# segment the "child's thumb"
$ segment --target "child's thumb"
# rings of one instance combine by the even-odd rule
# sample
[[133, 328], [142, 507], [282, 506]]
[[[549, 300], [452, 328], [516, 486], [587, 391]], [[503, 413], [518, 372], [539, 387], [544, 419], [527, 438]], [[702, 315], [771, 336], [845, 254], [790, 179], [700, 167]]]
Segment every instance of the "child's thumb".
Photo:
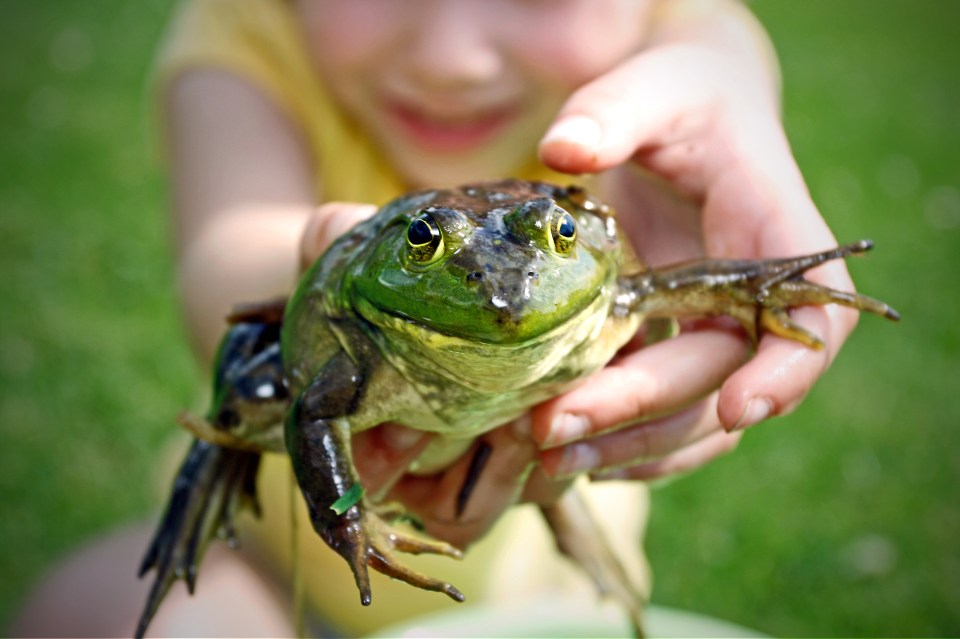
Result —
[[698, 52], [682, 50], [641, 53], [613, 70], [580, 88], [568, 99], [540, 143], [539, 151], [541, 160], [549, 167], [567, 173], [599, 172], [623, 163], [638, 153], [674, 144], [683, 139], [699, 137], [709, 122], [705, 116], [711, 100], [711, 79], [689, 77], [696, 67], [692, 58]]

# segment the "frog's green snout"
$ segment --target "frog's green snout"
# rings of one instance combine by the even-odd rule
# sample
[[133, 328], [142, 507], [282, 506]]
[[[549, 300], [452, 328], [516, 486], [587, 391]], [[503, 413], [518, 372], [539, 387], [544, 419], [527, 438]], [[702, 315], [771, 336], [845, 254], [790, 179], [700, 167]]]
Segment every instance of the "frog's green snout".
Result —
[[530, 299], [532, 292], [532, 285], [540, 278], [537, 270], [530, 268], [524, 269], [514, 269], [508, 272], [493, 273], [480, 270], [471, 271], [465, 276], [467, 286], [476, 289], [478, 295], [492, 308], [506, 315], [521, 308], [526, 301]]
[[477, 235], [475, 248], [462, 264], [466, 271], [465, 285], [476, 291], [482, 303], [498, 317], [497, 323], [509, 325], [522, 321], [526, 308], [537, 294], [543, 268], [561, 271], [558, 261], [563, 262], [573, 257], [577, 233], [575, 218], [549, 197], [530, 200], [503, 214], [502, 225], [491, 225], [491, 229]]

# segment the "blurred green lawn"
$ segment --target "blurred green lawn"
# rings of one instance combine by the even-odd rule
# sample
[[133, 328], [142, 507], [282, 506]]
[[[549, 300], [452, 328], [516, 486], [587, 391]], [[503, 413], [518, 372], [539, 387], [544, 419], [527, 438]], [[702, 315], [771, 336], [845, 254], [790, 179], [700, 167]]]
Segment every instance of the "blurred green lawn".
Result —
[[[960, 438], [951, 429], [960, 426], [960, 320], [957, 277], [960, 272], [960, 4], [948, 0], [755, 1], [753, 5], [777, 42], [785, 74], [785, 121], [815, 199], [842, 241], [871, 236], [879, 248], [866, 259], [849, 264], [860, 289], [896, 305], [905, 318], [900, 326], [865, 317], [833, 367], [798, 411], [748, 434], [739, 451], [682, 480], [657, 487], [648, 547], [656, 572], [656, 602], [718, 616], [775, 635], [960, 635]], [[170, 4], [168, 0], [93, 1], [80, 3], [10, 3], [0, 26], [0, 269], [0, 434], [0, 499], [0, 628], [5, 627], [26, 589], [52, 561], [86, 538], [157, 511], [157, 453], [176, 436], [172, 418], [182, 406], [197, 406], [204, 384], [194, 367], [177, 319], [162, 179], [152, 143], [145, 87], [150, 57]]]

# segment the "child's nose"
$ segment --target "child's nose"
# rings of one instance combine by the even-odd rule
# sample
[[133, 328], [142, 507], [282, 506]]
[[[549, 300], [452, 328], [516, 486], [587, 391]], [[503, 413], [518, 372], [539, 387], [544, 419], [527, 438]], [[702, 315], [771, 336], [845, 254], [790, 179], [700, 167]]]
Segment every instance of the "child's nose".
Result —
[[496, 43], [495, 20], [491, 20], [491, 10], [487, 3], [474, 0], [424, 0], [425, 7], [410, 34], [409, 47], [410, 65], [420, 80], [439, 89], [454, 88], [482, 83], [496, 78], [501, 73], [503, 61]]

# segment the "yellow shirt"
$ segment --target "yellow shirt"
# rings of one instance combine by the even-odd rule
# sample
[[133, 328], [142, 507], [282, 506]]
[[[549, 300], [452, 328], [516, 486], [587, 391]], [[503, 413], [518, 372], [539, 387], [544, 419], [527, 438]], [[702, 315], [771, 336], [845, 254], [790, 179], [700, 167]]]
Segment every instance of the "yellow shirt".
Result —
[[[317, 166], [317, 195], [325, 201], [385, 202], [408, 189], [364, 132], [341, 110], [321, 84], [308, 59], [301, 32], [287, 0], [187, 0], [180, 5], [159, 52], [155, 81], [161, 94], [177, 75], [190, 69], [213, 68], [237, 74], [270, 97], [302, 132]], [[515, 603], [529, 597], [576, 593], [590, 601], [596, 597], [592, 585], [556, 555], [552, 539], [534, 508], [522, 507], [513, 509], [486, 539], [472, 547], [463, 563], [444, 558], [403, 556], [414, 568], [457, 585], [470, 601], [497, 600]], [[307, 600], [324, 623], [348, 635], [370, 632], [379, 627], [435, 610], [450, 610], [454, 604], [441, 594], [424, 592], [371, 571], [374, 605], [363, 609], [349, 569], [312, 531], [302, 499], [298, 499], [299, 547]], [[285, 457], [267, 454], [259, 478], [264, 519], [250, 526], [257, 548], [287, 576], [291, 563], [289, 496], [291, 488], [289, 464]], [[590, 489], [595, 502], [603, 494], [605, 503], [593, 507], [610, 526], [610, 537], [619, 541], [632, 572], [645, 574], [645, 564], [637, 553], [647, 494], [640, 485], [609, 485]], [[572, 178], [546, 170], [532, 154], [528, 167], [513, 177], [567, 183]]]

